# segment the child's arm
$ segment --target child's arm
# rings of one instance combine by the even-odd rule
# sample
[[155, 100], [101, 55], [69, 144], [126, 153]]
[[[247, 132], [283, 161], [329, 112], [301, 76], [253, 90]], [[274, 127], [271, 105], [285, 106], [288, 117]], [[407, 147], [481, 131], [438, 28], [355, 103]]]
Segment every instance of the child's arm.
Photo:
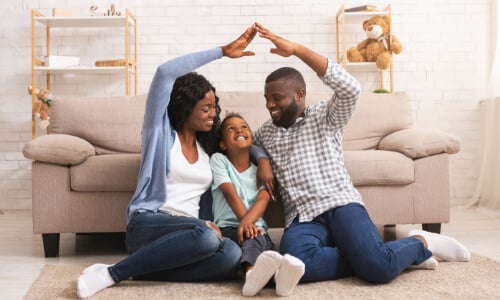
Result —
[[247, 212], [246, 208], [243, 203], [241, 199], [237, 193], [232, 183], [228, 182], [226, 182], [219, 185], [219, 189], [221, 190], [225, 197], [226, 201], [238, 219], [239, 220], [241, 221], [246, 214]]
[[240, 219], [240, 222], [245, 222], [254, 224], [263, 215], [266, 209], [270, 199], [270, 194], [265, 189], [261, 189], [257, 195], [256, 200], [253, 206], [246, 213], [243, 218]]
[[264, 189], [260, 190], [256, 198], [254, 205], [247, 211], [241, 199], [234, 188], [232, 183], [227, 182], [220, 185], [219, 188], [222, 192], [228, 204], [240, 222], [238, 230], [238, 239], [241, 244], [245, 238], [253, 238], [259, 234], [263, 233], [261, 229], [257, 228], [255, 224], [264, 213], [270, 200], [270, 194]]
[[259, 234], [264, 234], [263, 230], [256, 227], [255, 224], [264, 213], [271, 198], [269, 193], [266, 189], [261, 189], [257, 195], [256, 200], [254, 204], [248, 211], [244, 217], [240, 221], [240, 225], [238, 229], [238, 238], [241, 244], [242, 240], [243, 242], [244, 237], [249, 238], [253, 238]]

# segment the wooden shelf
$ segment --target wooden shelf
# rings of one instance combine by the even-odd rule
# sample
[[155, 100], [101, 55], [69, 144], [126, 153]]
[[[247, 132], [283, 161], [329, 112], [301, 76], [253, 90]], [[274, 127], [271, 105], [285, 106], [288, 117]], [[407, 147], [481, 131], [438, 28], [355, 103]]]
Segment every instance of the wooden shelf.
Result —
[[[82, 17], [47, 17], [35, 16], [34, 20], [48, 27], [56, 28], [69, 27], [124, 27], [126, 20], [127, 16], [104, 16]], [[134, 26], [134, 21], [133, 17], [128, 17], [128, 22], [130, 26]]]
[[[346, 12], [345, 11], [344, 5], [341, 5], [336, 16], [336, 39], [337, 63], [342, 64], [345, 69], [349, 71], [358, 71], [379, 72], [380, 88], [384, 88], [384, 81], [383, 70], [379, 70], [374, 62], [348, 62], [347, 57], [346, 32], [346, 24], [357, 24], [361, 26], [365, 20], [375, 16], [386, 15], [391, 17], [391, 6], [389, 3], [383, 10], [377, 11]], [[390, 66], [389, 71], [390, 92], [394, 92], [393, 67], [393, 62]], [[392, 31], [392, 24], [391, 29]]]
[[[31, 15], [31, 72], [31, 84], [33, 88], [39, 87], [36, 81], [36, 74], [41, 73], [45, 75], [45, 88], [51, 90], [51, 85], [50, 76], [54, 74], [64, 74], [68, 73], [79, 74], [123, 74], [125, 82], [125, 95], [130, 95], [130, 76], [133, 75], [134, 87], [134, 95], [137, 95], [137, 27], [135, 15], [126, 9], [123, 16], [74, 16], [62, 17], [46, 16], [36, 10], [32, 10]], [[44, 26], [45, 36], [44, 57], [49, 57], [51, 54], [51, 37], [52, 31], [63, 28], [119, 28], [123, 29], [124, 35], [124, 46], [125, 54], [118, 59], [124, 60], [123, 66], [96, 67], [96, 66], [83, 65], [68, 67], [63, 67], [45, 66], [44, 61], [35, 55], [35, 48], [37, 24]], [[36, 136], [35, 118], [32, 118], [32, 138]], [[36, 95], [32, 94], [32, 105], [34, 104]], [[102, 38], [102, 34], [95, 37]]]
[[[34, 67], [35, 71], [45, 72], [50, 73], [85, 73], [104, 74], [123, 73], [127, 67], [123, 66], [102, 67], [88, 66], [76, 66], [74, 67]], [[134, 73], [133, 68], [129, 68], [129, 73]]]
[[386, 10], [385, 10], [380, 11], [358, 12], [344, 12], [343, 14], [339, 14], [339, 18], [338, 21], [341, 22], [344, 18], [345, 20], [345, 24], [362, 24], [365, 20], [370, 18], [376, 15], [390, 15], [390, 12]]

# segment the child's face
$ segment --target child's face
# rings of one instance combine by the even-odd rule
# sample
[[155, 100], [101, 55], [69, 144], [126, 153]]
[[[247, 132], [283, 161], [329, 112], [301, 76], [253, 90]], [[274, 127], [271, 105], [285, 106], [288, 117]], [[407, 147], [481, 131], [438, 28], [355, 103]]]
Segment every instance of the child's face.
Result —
[[246, 149], [250, 147], [252, 143], [252, 135], [248, 125], [245, 120], [244, 120], [239, 117], [232, 117], [225, 120], [222, 126], [222, 135], [221, 148], [226, 151], [229, 152], [240, 149]]

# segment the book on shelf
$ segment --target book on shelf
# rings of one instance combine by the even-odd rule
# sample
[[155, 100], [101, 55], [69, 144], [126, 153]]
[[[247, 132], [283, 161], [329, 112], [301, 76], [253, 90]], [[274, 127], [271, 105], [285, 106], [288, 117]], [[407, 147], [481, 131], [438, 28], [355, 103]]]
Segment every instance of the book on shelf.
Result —
[[95, 66], [98, 67], [110, 67], [125, 66], [126, 64], [126, 60], [124, 59], [113, 59], [109, 60], [98, 60], [95, 62]]
[[376, 6], [372, 5], [363, 5], [361, 6], [353, 7], [345, 9], [344, 11], [347, 12], [365, 12], [378, 11]]

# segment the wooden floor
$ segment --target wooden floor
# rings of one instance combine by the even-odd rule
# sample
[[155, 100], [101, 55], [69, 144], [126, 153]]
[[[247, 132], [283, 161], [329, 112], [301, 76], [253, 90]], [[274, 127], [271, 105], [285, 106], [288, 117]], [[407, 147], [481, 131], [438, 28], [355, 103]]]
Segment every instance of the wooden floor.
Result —
[[[60, 254], [58, 258], [44, 258], [41, 236], [32, 233], [31, 210], [13, 210], [11, 211], [0, 211], [0, 299], [22, 299], [34, 281], [38, 276], [41, 269], [45, 264], [68, 264], [89, 265], [96, 262], [112, 264], [126, 256], [120, 236], [106, 235], [83, 235], [61, 234]], [[455, 237], [467, 246], [472, 253], [489, 257], [500, 261], [500, 214], [496, 214], [456, 207], [451, 210], [451, 223], [442, 225], [442, 233]], [[420, 227], [413, 225], [405, 225], [396, 227], [396, 236], [403, 236], [408, 230]]]

